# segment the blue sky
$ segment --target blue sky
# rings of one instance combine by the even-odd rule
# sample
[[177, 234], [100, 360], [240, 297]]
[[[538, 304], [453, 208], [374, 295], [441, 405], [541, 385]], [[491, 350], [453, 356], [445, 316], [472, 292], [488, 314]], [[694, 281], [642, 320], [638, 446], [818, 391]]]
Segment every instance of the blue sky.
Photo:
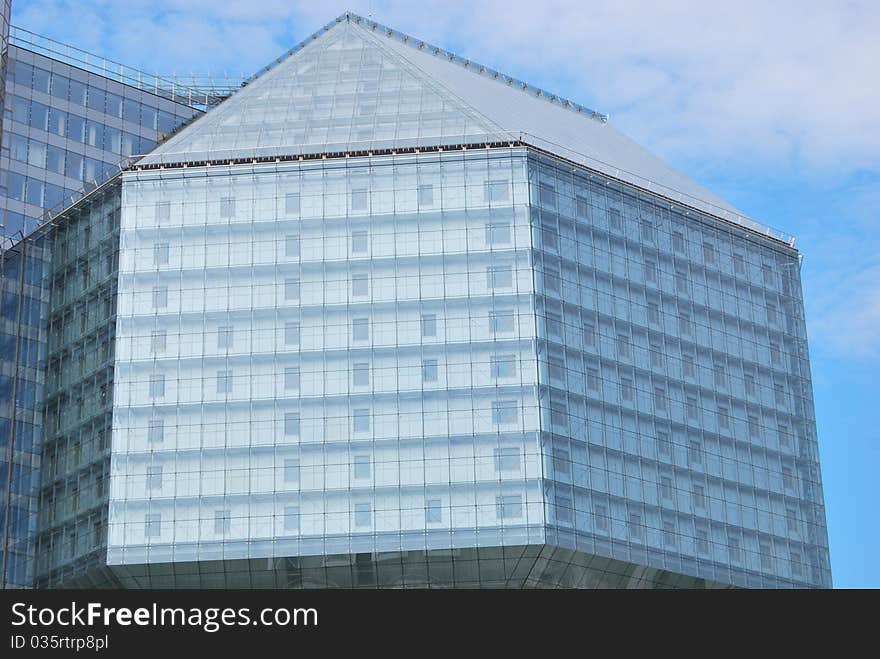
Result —
[[880, 4], [869, 0], [844, 2], [743, 0], [720, 8], [701, 0], [632, 3], [619, 0], [467, 1], [406, 2], [262, 0], [258, 3], [227, 0], [13, 0], [13, 24], [154, 73], [248, 76], [347, 8], [609, 114], [613, 124], [757, 220], [795, 235], [803, 255], [803, 280], [834, 583], [839, 587], [880, 587], [880, 427], [873, 408], [880, 396], [880, 91], [875, 67], [880, 58]]

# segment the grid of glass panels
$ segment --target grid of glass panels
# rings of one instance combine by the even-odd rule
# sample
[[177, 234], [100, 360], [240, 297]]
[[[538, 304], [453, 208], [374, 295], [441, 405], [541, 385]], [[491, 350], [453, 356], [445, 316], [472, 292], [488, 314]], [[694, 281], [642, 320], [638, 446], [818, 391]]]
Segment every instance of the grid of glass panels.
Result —
[[63, 214], [47, 238], [51, 245], [51, 257], [43, 285], [47, 293], [45, 383], [41, 398], [43, 432], [40, 444], [39, 517], [37, 528], [34, 575], [37, 587], [56, 586], [69, 576], [105, 562], [108, 481], [116, 294], [116, 273], [120, 203], [120, 185], [118, 179]]
[[144, 163], [173, 163], [305, 153], [324, 153], [426, 145], [454, 145], [488, 142], [502, 130], [400, 55], [391, 51], [380, 39], [347, 19], [309, 41], [307, 46], [248, 84], [246, 93], [234, 95], [199, 122], [198, 129], [179, 134], [145, 158]]
[[44, 275], [49, 257], [48, 241], [44, 235], [39, 235], [8, 250], [0, 251], [0, 393], [0, 556], [2, 560], [0, 571], [0, 588], [29, 588], [33, 581], [33, 556], [36, 526], [42, 425], [42, 398], [45, 374], [45, 313], [47, 294]]
[[32, 230], [45, 209], [57, 209], [87, 184], [103, 180], [117, 171], [117, 164], [126, 156], [147, 153], [163, 137], [200, 112], [196, 109], [102, 77], [16, 46], [10, 46], [4, 84], [6, 119], [2, 126], [4, 151], [0, 164], [4, 181], [2, 188], [5, 196], [0, 198], [0, 238]]
[[537, 373], [526, 159], [520, 148], [133, 172], [124, 174], [116, 354], [108, 561], [110, 565], [284, 556], [330, 555], [441, 548], [541, 544], [545, 527], [536, 395]]
[[531, 214], [536, 255], [542, 440], [547, 478], [548, 543], [741, 586], [831, 586], [827, 540], [797, 252], [789, 247], [553, 159], [533, 157], [530, 161]]

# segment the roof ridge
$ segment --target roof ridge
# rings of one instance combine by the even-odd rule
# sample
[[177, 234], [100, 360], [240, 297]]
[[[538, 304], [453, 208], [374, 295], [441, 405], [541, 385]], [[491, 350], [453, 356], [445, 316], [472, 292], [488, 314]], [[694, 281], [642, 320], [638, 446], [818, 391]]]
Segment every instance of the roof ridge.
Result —
[[349, 21], [361, 24], [374, 30], [382, 30], [387, 37], [392, 37], [417, 50], [425, 50], [436, 56], [442, 56], [452, 63], [458, 64], [476, 75], [485, 76], [501, 84], [517, 89], [523, 93], [543, 100], [553, 105], [567, 109], [577, 114], [587, 116], [603, 123], [607, 123], [609, 119], [608, 113], [601, 113], [569, 99], [503, 73], [480, 63], [461, 57], [454, 53], [350, 11], [346, 11], [317, 30], [244, 81], [242, 85], [247, 85], [266, 73], [342, 22]]

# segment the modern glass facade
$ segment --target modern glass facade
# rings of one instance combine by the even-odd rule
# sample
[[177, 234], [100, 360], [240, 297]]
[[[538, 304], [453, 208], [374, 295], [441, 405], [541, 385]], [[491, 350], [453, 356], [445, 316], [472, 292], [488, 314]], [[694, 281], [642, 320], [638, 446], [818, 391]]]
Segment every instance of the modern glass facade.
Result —
[[[600, 116], [348, 13], [297, 48], [241, 91], [57, 218], [39, 280], [45, 329], [44, 382], [34, 578], [37, 586], [190, 587], [829, 587], [831, 582], [798, 261], [790, 242], [717, 202], [689, 203], [699, 186], [668, 193], [683, 177], [619, 136]], [[596, 142], [592, 153], [571, 155], [578, 142], [548, 150], [570, 123]], [[627, 172], [608, 161], [619, 150]]]
[[168, 134], [200, 112], [192, 107], [76, 67], [12, 44], [9, 49], [5, 87], [6, 120], [3, 124], [3, 150], [0, 165], [5, 181], [0, 191], [6, 193], [0, 201], [2, 216], [0, 237], [7, 238], [28, 233], [37, 226], [46, 210], [58, 210], [80, 194], [119, 170], [119, 163], [128, 157], [145, 153], [153, 148], [161, 137]]

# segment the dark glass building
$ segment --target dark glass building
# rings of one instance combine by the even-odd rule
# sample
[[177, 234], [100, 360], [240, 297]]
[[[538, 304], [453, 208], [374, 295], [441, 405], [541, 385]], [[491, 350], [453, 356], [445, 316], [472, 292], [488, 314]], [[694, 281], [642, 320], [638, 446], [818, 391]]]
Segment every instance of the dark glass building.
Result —
[[[148, 152], [161, 140], [217, 100], [217, 93], [189, 89], [9, 25], [10, 1], [0, 2], [0, 26], [2, 30], [2, 67], [0, 71], [0, 105], [2, 110], [0, 165], [0, 260], [2, 299], [0, 310], [0, 536], [2, 540], [2, 585], [22, 587], [33, 583], [33, 560], [45, 369], [48, 355], [45, 339], [48, 297], [44, 285], [49, 252], [45, 248], [45, 233], [55, 213], [98, 185], [136, 155]], [[103, 269], [116, 250], [101, 254]], [[80, 313], [74, 306], [64, 313]], [[90, 276], [100, 276], [95, 269]]]
[[46, 305], [33, 330], [48, 347], [35, 369], [34, 415], [40, 417], [32, 577], [34, 585], [132, 587], [830, 587], [831, 581], [797, 252], [791, 238], [749, 219], [624, 136], [595, 111], [353, 14], [344, 14], [249, 81], [247, 86], [100, 186], [9, 252], [32, 254], [33, 268], [8, 269]]

